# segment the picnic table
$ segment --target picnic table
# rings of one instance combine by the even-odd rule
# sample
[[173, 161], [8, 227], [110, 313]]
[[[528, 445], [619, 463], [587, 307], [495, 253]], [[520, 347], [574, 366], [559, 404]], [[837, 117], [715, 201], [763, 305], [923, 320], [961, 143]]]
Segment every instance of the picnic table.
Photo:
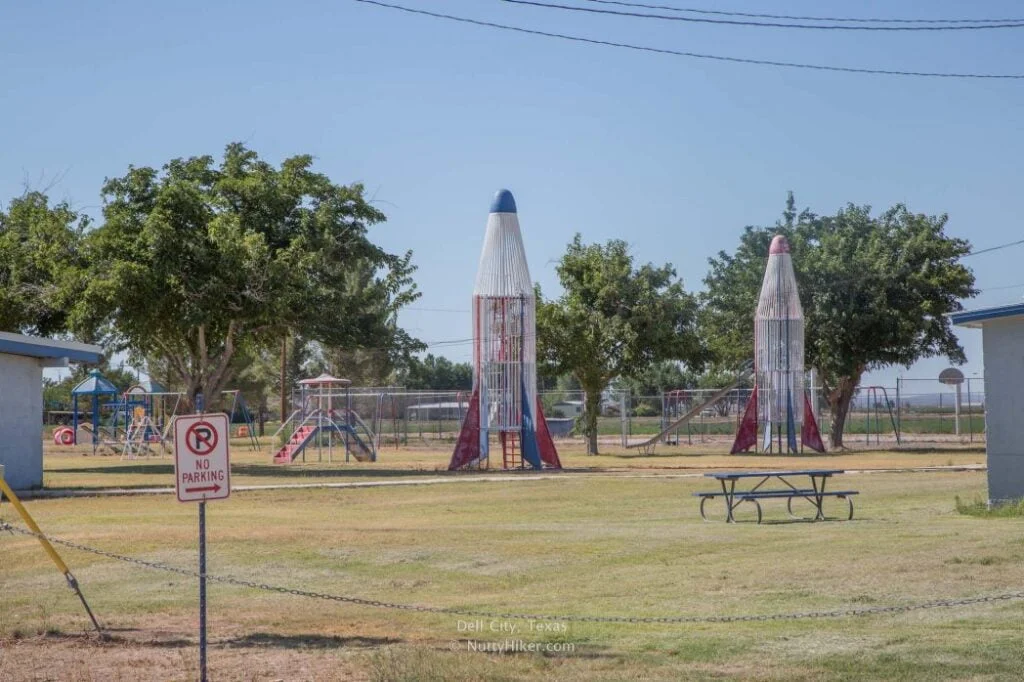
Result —
[[[853, 507], [852, 496], [857, 495], [858, 491], [848, 490], [826, 491], [826, 482], [833, 476], [843, 474], [845, 470], [825, 469], [721, 472], [706, 473], [705, 477], [717, 479], [721, 485], [721, 491], [698, 492], [693, 495], [701, 498], [700, 511], [702, 519], [709, 521], [704, 508], [707, 501], [723, 496], [726, 504], [726, 522], [735, 522], [734, 512], [738, 505], [744, 502], [753, 503], [757, 510], [757, 522], [761, 524], [762, 514], [760, 499], [787, 499], [787, 512], [794, 518], [800, 518], [793, 513], [793, 499], [805, 499], [814, 506], [814, 520], [824, 520], [823, 502], [826, 496], [846, 500], [848, 507], [847, 521], [853, 518]], [[755, 483], [752, 487], [737, 489], [737, 482], [749, 480]], [[803, 483], [804, 478], [809, 479], [809, 486]], [[782, 486], [769, 487], [773, 482]]]

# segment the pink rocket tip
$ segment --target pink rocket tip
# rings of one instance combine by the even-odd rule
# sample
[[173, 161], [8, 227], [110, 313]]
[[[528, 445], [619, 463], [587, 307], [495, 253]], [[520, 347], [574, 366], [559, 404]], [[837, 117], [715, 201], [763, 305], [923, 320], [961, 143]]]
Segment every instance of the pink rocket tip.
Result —
[[775, 235], [771, 243], [769, 253], [770, 255], [785, 254], [790, 253], [790, 247], [786, 238], [782, 235]]

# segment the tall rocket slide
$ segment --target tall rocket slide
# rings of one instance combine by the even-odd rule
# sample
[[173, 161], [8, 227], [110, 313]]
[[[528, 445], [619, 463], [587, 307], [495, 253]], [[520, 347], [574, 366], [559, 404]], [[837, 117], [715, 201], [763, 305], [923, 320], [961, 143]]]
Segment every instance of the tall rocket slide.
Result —
[[499, 190], [492, 202], [472, 300], [473, 323], [473, 389], [469, 407], [449, 466], [450, 470], [472, 467], [488, 467], [492, 435], [502, 447], [502, 468], [561, 468], [556, 448], [548, 430], [536, 389], [536, 300], [526, 260], [515, 201], [509, 190]]
[[824, 452], [824, 445], [806, 392], [804, 358], [804, 318], [788, 242], [784, 236], [776, 235], [772, 240], [755, 316], [755, 387], [743, 417], [731, 452], [735, 454], [756, 446], [759, 424], [763, 435], [761, 451], [798, 452], [797, 433], [799, 427], [801, 443], [817, 451]]

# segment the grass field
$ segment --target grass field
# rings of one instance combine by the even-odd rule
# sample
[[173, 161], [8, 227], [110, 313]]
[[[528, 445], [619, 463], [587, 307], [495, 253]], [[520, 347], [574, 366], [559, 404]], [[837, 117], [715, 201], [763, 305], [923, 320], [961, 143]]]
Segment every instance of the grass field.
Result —
[[[565, 452], [565, 463], [576, 470], [549, 480], [474, 481], [470, 474], [443, 485], [243, 492], [209, 506], [210, 572], [293, 587], [405, 603], [530, 613], [652, 616], [785, 613], [899, 604], [1024, 590], [1024, 522], [1018, 518], [977, 518], [956, 512], [956, 496], [968, 500], [985, 495], [983, 472], [846, 474], [842, 484], [860, 490], [854, 522], [788, 523], [783, 502], [765, 504], [767, 524], [702, 523], [690, 493], [708, 486], [701, 478], [674, 477], [688, 469], [766, 467], [765, 458], [688, 453], [646, 458]], [[491, 631], [492, 619], [483, 619], [483, 632], [467, 631], [468, 618], [362, 607], [213, 584], [211, 588], [211, 668], [214, 679], [514, 680], [543, 678], [577, 680], [668, 679], [992, 679], [1020, 679], [1023, 602], [1013, 601], [887, 616], [729, 624], [674, 625], [582, 624], [555, 620], [556, 631], [531, 631], [529, 621], [494, 619], [494, 628], [520, 628], [514, 633]], [[66, 549], [62, 551], [113, 638], [107, 643], [88, 637], [81, 608], [33, 539], [0, 535], [0, 680], [43, 679], [78, 680], [194, 679], [196, 670], [195, 581]], [[177, 566], [196, 566], [195, 508], [163, 495], [35, 500], [27, 504], [46, 532], [58, 537]], [[272, 469], [236, 447], [236, 482], [413, 478], [446, 462], [443, 452], [384, 453], [381, 464], [285, 467], [303, 474], [253, 472]], [[48, 486], [169, 485], [169, 461], [121, 462], [117, 459], [61, 455], [47, 458]], [[852, 453], [828, 457], [769, 459], [770, 466], [901, 467], [983, 462], [983, 453], [959, 452]], [[558, 651], [499, 654], [471, 651], [499, 645], [507, 639]], [[0, 518], [12, 520], [12, 510], [4, 503]]]

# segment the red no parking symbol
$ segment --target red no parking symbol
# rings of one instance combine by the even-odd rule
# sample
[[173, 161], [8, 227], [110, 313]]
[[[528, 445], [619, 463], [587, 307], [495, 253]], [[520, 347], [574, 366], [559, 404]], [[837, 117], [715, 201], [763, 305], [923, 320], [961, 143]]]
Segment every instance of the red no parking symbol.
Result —
[[207, 456], [215, 449], [218, 443], [218, 433], [214, 426], [208, 422], [204, 421], [200, 421], [190, 426], [186, 432], [185, 437], [185, 443], [188, 450], [197, 456]]

